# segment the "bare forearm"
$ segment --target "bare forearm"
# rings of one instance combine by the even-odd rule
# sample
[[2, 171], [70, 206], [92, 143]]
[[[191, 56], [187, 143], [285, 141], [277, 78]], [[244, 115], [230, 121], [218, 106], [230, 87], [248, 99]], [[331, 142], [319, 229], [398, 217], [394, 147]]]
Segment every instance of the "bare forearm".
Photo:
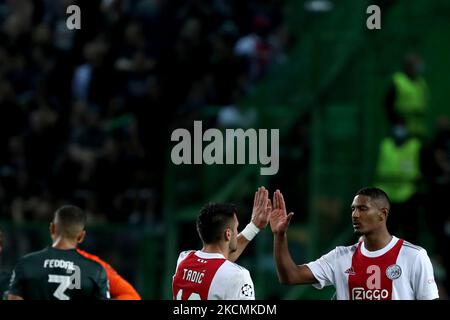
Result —
[[286, 234], [274, 234], [274, 256], [276, 264], [277, 272], [280, 282], [284, 284], [292, 284], [295, 277], [297, 267], [290, 254], [288, 248], [288, 242]]
[[310, 270], [306, 265], [297, 265], [293, 260], [289, 252], [288, 247], [288, 242], [286, 234], [274, 234], [274, 256], [276, 264], [277, 272], [280, 282], [284, 284], [308, 284], [317, 282], [314, 276]]

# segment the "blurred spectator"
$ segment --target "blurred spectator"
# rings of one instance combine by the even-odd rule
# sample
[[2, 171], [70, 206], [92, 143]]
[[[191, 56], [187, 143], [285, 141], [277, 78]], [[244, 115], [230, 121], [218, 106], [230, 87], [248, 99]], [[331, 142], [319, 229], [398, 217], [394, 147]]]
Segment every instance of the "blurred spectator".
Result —
[[403, 70], [393, 74], [392, 83], [385, 99], [385, 108], [391, 125], [395, 125], [401, 122], [405, 123], [408, 130], [412, 136], [420, 138], [425, 138], [429, 136], [429, 131], [427, 127], [427, 116], [429, 112], [428, 98], [428, 87], [426, 82], [422, 75], [424, 71], [424, 63], [420, 57], [416, 54], [409, 54], [405, 56]]
[[274, 58], [274, 49], [268, 41], [269, 33], [271, 26], [271, 21], [264, 16], [255, 16], [253, 19], [253, 28], [252, 33], [245, 35], [238, 40], [235, 47], [235, 55], [244, 57], [248, 62], [250, 79], [253, 81], [260, 79], [265, 73], [270, 63]]
[[436, 124], [436, 133], [430, 144], [424, 151], [422, 157], [422, 170], [428, 186], [428, 198], [426, 220], [431, 232], [434, 243], [434, 249], [437, 262], [445, 267], [445, 285], [447, 292], [450, 292], [449, 280], [450, 270], [450, 209], [448, 209], [447, 198], [450, 194], [450, 120], [446, 117], [440, 117]]
[[382, 188], [389, 196], [391, 201], [391, 213], [388, 219], [390, 230], [397, 234], [412, 242], [417, 242], [418, 230], [418, 217], [419, 203], [418, 199], [419, 183], [419, 179], [421, 178], [420, 165], [421, 142], [416, 138], [410, 136], [408, 130], [405, 125], [399, 124], [391, 128], [391, 134], [382, 140], [380, 144], [378, 159], [376, 167], [376, 187]]
[[[255, 81], [261, 78], [274, 63], [282, 62], [290, 36], [283, 23], [283, 2], [278, 0], [225, 1], [221, 0], [206, 1], [190, 0], [180, 3], [152, 0], [92, 0], [86, 1], [20, 0], [0, 3], [0, 145], [5, 152], [0, 153], [0, 197], [3, 213], [16, 220], [47, 220], [46, 211], [51, 212], [64, 201], [71, 200], [94, 214], [94, 219], [133, 223], [148, 221], [158, 223], [161, 215], [165, 163], [171, 128], [183, 125], [180, 119], [189, 120], [196, 119], [207, 105], [223, 108], [220, 117], [222, 124], [254, 122], [254, 115], [245, 115], [235, 106], [250, 90]], [[83, 12], [81, 30], [68, 30], [65, 25], [67, 5], [78, 4]], [[238, 40], [251, 46], [238, 46]]]

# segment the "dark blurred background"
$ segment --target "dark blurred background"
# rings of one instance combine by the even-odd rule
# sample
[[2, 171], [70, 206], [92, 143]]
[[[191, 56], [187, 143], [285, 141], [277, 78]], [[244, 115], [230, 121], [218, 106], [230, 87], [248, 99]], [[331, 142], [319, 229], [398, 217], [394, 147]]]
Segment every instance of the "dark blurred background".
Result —
[[[450, 195], [450, 92], [447, 85], [450, 73], [450, 2], [443, 0], [378, 1], [324, 0], [185, 0], [1, 0], [0, 7], [0, 227], [5, 231], [6, 243], [0, 263], [3, 270], [11, 270], [19, 256], [49, 244], [48, 224], [56, 207], [70, 202], [89, 212], [88, 240], [81, 247], [111, 263], [147, 299], [171, 299], [171, 281], [179, 251], [200, 247], [194, 221], [199, 208], [208, 201], [229, 201], [238, 204], [241, 227], [250, 219], [253, 193], [259, 185], [283, 191], [289, 210], [296, 212], [290, 231], [290, 249], [298, 264], [317, 258], [335, 246], [354, 243], [349, 208], [356, 190], [367, 185], [381, 186], [390, 196], [394, 206], [388, 226], [393, 234], [426, 248], [431, 257], [442, 299], [448, 295], [450, 212], [446, 197]], [[194, 120], [202, 120], [205, 128], [280, 128], [280, 170], [275, 176], [260, 176], [259, 165], [172, 165], [170, 133], [176, 128], [192, 129]], [[333, 289], [318, 291], [309, 286], [287, 287], [278, 284], [272, 256], [272, 236], [267, 229], [254, 240], [238, 262], [249, 269], [254, 280], [258, 299], [330, 299]], [[367, 7], [373, 3], [381, 6], [381, 30], [366, 29]], [[68, 30], [66, 8], [73, 3], [81, 8], [81, 30]]]

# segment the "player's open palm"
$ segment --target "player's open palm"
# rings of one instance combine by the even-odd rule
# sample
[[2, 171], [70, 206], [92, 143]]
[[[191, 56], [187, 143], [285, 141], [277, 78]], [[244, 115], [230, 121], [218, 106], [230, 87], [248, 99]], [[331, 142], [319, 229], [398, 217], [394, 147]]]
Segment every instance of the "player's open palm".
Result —
[[268, 190], [263, 187], [259, 187], [255, 194], [254, 203], [252, 213], [252, 221], [260, 230], [266, 227], [269, 221], [269, 217], [272, 207], [270, 202]]
[[287, 214], [284, 200], [283, 196], [279, 190], [274, 193], [273, 200], [273, 206], [272, 211], [270, 215], [270, 225], [271, 229], [274, 234], [279, 234], [286, 233], [291, 219], [294, 213], [292, 212]]

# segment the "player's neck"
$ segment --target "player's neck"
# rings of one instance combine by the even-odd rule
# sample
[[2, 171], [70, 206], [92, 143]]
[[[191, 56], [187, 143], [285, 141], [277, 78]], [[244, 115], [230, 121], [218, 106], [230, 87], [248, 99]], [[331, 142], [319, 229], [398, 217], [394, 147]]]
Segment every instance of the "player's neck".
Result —
[[388, 245], [391, 240], [392, 240], [392, 235], [386, 230], [384, 230], [378, 233], [369, 234], [364, 236], [364, 247], [369, 251], [376, 251], [381, 249]]
[[62, 237], [57, 237], [59, 238], [56, 238], [52, 245], [53, 248], [63, 250], [77, 249], [77, 244], [75, 241], [67, 239]]
[[202, 249], [201, 251], [207, 253], [217, 253], [221, 254], [226, 258], [224, 259], [228, 259], [229, 254], [229, 250], [225, 247], [227, 246], [222, 246], [219, 244], [205, 244]]

